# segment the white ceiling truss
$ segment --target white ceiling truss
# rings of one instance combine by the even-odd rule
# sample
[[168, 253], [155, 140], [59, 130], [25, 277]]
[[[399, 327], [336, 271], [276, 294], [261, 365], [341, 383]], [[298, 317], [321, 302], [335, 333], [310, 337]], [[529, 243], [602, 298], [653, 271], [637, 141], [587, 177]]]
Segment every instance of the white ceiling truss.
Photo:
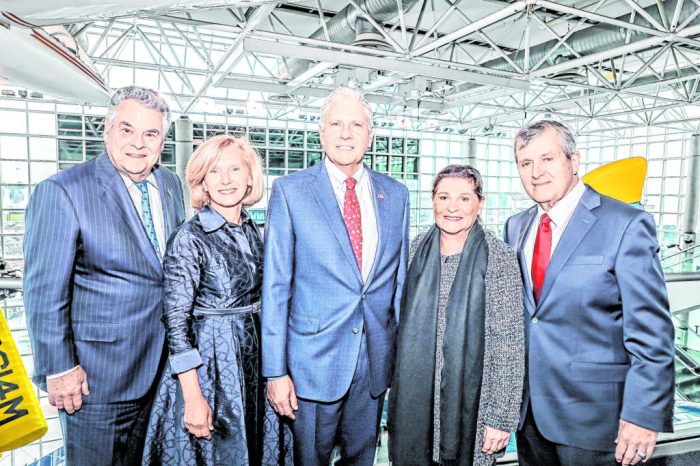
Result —
[[700, 132], [700, 0], [539, 0], [517, 1], [481, 0], [310, 0], [294, 2], [260, 2], [252, 6], [222, 8], [219, 1], [215, 7], [166, 11], [148, 11], [89, 22], [82, 18], [68, 27], [110, 87], [122, 85], [125, 69], [157, 79], [161, 91], [171, 96], [176, 112], [187, 113], [206, 105], [208, 111], [244, 113], [257, 100], [270, 119], [317, 113], [322, 98], [340, 83], [362, 88], [374, 105], [377, 120], [391, 122], [406, 116], [413, 128], [439, 128], [475, 135], [509, 131], [545, 114], [569, 123], [581, 133], [615, 134], [615, 130], [644, 126], [666, 127], [685, 132]]

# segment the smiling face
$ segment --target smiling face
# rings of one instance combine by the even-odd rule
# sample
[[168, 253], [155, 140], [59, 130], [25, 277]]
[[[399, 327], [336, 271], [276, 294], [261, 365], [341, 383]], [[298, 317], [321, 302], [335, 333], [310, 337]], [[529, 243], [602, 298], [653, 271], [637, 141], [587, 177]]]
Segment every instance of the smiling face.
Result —
[[466, 236], [476, 221], [483, 207], [485, 199], [479, 199], [475, 191], [474, 183], [469, 179], [461, 177], [444, 177], [437, 186], [433, 198], [433, 206], [435, 221], [442, 235], [461, 236]]
[[163, 148], [164, 141], [163, 126], [163, 117], [160, 111], [146, 107], [133, 99], [128, 99], [123, 101], [117, 106], [112, 121], [108, 121], [103, 136], [105, 147], [111, 161], [117, 170], [136, 182], [146, 179], [157, 161]]
[[218, 159], [210, 168], [203, 180], [203, 188], [209, 195], [211, 207], [228, 219], [227, 211], [234, 210], [239, 212], [242, 207], [242, 203], [252, 183], [250, 171], [244, 160], [243, 150], [234, 145], [230, 145], [222, 150]]
[[547, 212], [577, 185], [578, 179], [577, 173], [579, 166], [580, 157], [578, 152], [574, 152], [571, 158], [567, 158], [563, 150], [559, 133], [552, 128], [548, 128], [524, 147], [516, 151], [516, 160], [521, 181], [528, 195]]
[[369, 148], [373, 135], [363, 104], [358, 100], [351, 97], [342, 97], [332, 102], [329, 106], [320, 130], [320, 140], [324, 150], [330, 161], [335, 165], [347, 176], [353, 176], [362, 164], [364, 155]]

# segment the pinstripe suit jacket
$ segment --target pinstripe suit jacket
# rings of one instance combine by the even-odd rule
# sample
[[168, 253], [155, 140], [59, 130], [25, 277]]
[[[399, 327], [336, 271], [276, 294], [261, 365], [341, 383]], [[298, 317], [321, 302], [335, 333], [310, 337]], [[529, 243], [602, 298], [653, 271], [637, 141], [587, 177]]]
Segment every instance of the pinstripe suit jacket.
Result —
[[[159, 365], [164, 347], [164, 327], [162, 323], [162, 268], [124, 183], [105, 152], [98, 157], [59, 173], [37, 185], [30, 199], [26, 212], [24, 291], [25, 308], [34, 356], [34, 382], [46, 389], [46, 375], [59, 373], [80, 364], [87, 373], [90, 391], [85, 403], [105, 403], [134, 400], [144, 395], [159, 374]], [[166, 237], [183, 221], [184, 209], [181, 185], [176, 175], [157, 165], [154, 171], [162, 202]]]

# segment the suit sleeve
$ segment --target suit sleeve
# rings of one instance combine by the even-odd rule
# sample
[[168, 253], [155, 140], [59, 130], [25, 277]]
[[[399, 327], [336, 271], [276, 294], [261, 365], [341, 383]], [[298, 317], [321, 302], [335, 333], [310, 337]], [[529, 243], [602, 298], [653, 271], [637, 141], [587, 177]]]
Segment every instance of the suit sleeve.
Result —
[[410, 214], [409, 198], [407, 190], [405, 191], [406, 196], [404, 205], [402, 226], [401, 235], [402, 233], [399, 265], [397, 273], [396, 288], [393, 301], [394, 318], [398, 324], [400, 317], [401, 302], [404, 284], [407, 272], [409, 257], [409, 249], [410, 245], [409, 236]]
[[264, 377], [278, 377], [287, 374], [287, 330], [289, 310], [294, 272], [294, 234], [289, 207], [283, 191], [279, 183], [274, 182], [272, 188], [264, 237], [264, 261], [262, 303], [262, 347], [263, 367], [262, 372]]
[[630, 222], [622, 238], [615, 266], [623, 310], [623, 327], [625, 348], [629, 356], [630, 368], [626, 377], [621, 419], [657, 432], [671, 432], [674, 394], [674, 329], [670, 314], [664, 278], [658, 255], [659, 248], [654, 222], [649, 214], [642, 212]]
[[72, 281], [79, 240], [79, 223], [70, 198], [62, 187], [53, 181], [48, 180], [37, 185], [26, 209], [24, 251], [25, 266], [23, 284], [25, 309], [34, 358], [34, 381], [43, 386], [48, 375], [64, 372], [80, 364], [76, 357], [71, 327], [71, 307]]

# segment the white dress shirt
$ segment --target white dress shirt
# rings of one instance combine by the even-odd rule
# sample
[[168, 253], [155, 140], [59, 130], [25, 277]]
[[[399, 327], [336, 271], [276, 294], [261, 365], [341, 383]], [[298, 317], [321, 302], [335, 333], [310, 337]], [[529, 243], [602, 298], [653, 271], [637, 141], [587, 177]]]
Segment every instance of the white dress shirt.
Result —
[[[151, 212], [162, 258], [164, 256], [166, 243], [162, 204], [155, 176], [152, 172], [147, 178]], [[133, 202], [140, 219], [141, 217], [141, 192], [136, 186], [135, 182], [121, 172], [118, 172], [122, 179]], [[64, 372], [45, 376], [47, 380], [58, 378], [71, 372], [80, 366], [76, 366]]]
[[[363, 281], [366, 281], [372, 268], [375, 257], [378, 241], [378, 230], [372, 194], [371, 184], [369, 174], [363, 164], [352, 177], [357, 181], [355, 189], [360, 207], [362, 231], [362, 275]], [[340, 210], [341, 214], [344, 210], [344, 203], [346, 188], [345, 182], [348, 177], [325, 156], [324, 161]]]
[[[579, 180], [575, 187], [568, 193], [553, 207], [546, 213], [539, 205], [537, 209], [537, 216], [530, 230], [524, 246], [524, 250], [528, 272], [531, 274], [535, 242], [540, 221], [543, 214], [547, 213], [551, 220], [552, 236], [552, 246], [550, 256], [553, 254], [574, 212], [585, 192], [585, 185]], [[532, 276], [529, 284], [532, 288]]]

